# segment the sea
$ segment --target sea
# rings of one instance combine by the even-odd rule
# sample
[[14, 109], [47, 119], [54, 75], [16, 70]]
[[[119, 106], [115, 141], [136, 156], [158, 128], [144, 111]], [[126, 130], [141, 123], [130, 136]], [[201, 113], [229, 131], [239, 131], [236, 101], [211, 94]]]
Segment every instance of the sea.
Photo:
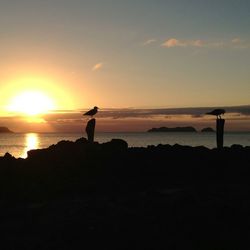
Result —
[[[101, 132], [95, 134], [95, 141], [100, 143], [107, 142], [114, 138], [126, 140], [130, 148], [131, 147], [146, 147], [149, 145], [168, 144], [172, 145], [176, 144], [194, 146], [204, 146], [208, 148], [216, 148], [216, 133], [187, 133], [183, 132], [179, 133], [175, 132], [170, 133], [158, 132], [154, 133], [144, 132], [131, 132], [121, 133]], [[2, 133], [0, 136], [0, 156], [4, 156], [6, 152], [17, 158], [27, 158], [27, 150], [46, 148], [63, 140], [74, 141], [82, 137], [86, 137], [86, 134], [80, 133], [6, 133]], [[243, 146], [250, 146], [250, 132], [226, 132], [224, 135], [224, 146], [230, 146], [234, 144], [239, 144]]]

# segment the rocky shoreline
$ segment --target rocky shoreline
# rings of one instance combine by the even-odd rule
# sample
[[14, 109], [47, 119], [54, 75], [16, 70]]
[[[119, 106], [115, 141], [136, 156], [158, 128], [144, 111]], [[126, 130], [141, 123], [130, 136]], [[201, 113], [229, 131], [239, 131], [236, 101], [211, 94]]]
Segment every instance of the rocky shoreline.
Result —
[[129, 249], [133, 246], [140, 249], [244, 249], [244, 235], [248, 236], [250, 203], [249, 192], [249, 177], [250, 147], [235, 145], [220, 150], [176, 145], [172, 146], [168, 145], [149, 146], [145, 148], [129, 148], [125, 141], [117, 139], [101, 144], [97, 143], [89, 143], [84, 137], [74, 142], [62, 141], [45, 149], [29, 151], [27, 159], [17, 159], [8, 154], [0, 158], [1, 213], [2, 217], [0, 227], [4, 241], [8, 245], [8, 249], [78, 249], [91, 242], [93, 248], [99, 246], [117, 249]]

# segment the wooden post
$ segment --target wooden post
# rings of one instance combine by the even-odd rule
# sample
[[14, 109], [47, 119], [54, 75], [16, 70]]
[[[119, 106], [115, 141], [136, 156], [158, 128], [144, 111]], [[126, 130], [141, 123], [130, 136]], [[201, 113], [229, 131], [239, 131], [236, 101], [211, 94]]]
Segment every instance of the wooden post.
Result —
[[217, 148], [219, 149], [223, 148], [223, 144], [224, 128], [225, 120], [223, 119], [217, 118], [216, 123], [216, 132]]
[[93, 117], [93, 119], [89, 120], [86, 127], [85, 131], [86, 131], [88, 137], [88, 141], [90, 142], [94, 142], [94, 137], [95, 127], [96, 121]]

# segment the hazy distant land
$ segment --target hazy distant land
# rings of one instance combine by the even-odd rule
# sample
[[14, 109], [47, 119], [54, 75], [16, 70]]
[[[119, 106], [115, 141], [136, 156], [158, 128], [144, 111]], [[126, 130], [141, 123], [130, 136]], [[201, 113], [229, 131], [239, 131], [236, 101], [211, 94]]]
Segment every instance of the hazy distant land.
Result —
[[166, 127], [154, 128], [148, 130], [148, 132], [197, 132], [197, 131], [194, 127], [188, 126], [186, 127], [178, 127], [170, 128]]
[[200, 131], [203, 132], [215, 132], [215, 130], [214, 129], [210, 127], [205, 127], [207, 128], [204, 128]]
[[10, 130], [6, 127], [0, 127], [0, 133], [14, 133], [14, 132]]
[[[147, 132], [198, 132], [195, 128], [190, 126], [185, 126], [187, 127], [175, 127], [171, 128], [167, 127], [162, 127], [149, 129]], [[215, 132], [215, 130], [214, 129], [210, 127], [206, 127], [206, 128], [201, 129], [201, 132]]]

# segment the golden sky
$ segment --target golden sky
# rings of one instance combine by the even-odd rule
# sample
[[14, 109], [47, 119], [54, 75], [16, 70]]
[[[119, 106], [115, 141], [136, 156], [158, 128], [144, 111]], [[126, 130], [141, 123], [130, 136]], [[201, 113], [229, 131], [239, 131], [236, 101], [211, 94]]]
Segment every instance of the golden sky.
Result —
[[[81, 111], [97, 106], [104, 110], [111, 108], [132, 108], [143, 109], [147, 108], [222, 107], [249, 105], [250, 95], [250, 31], [249, 2], [243, 0], [235, 1], [206, 1], [200, 0], [190, 1], [134, 1], [88, 0], [84, 1], [72, 0], [38, 1], [28, 0], [16, 1], [2, 0], [0, 6], [0, 109], [1, 125], [7, 124], [20, 131], [35, 130], [51, 131], [56, 129], [75, 130], [81, 128], [77, 124], [77, 120], [48, 121], [43, 117], [45, 113], [63, 114], [67, 116], [73, 112], [79, 114], [79, 123], [82, 122]], [[147, 124], [169, 124], [169, 120], [161, 117], [145, 118], [139, 120], [119, 118], [111, 123], [119, 127], [109, 126], [121, 130], [144, 130], [143, 121]], [[239, 116], [237, 126], [233, 118], [232, 126], [247, 129], [246, 120]], [[192, 117], [183, 118], [184, 123], [199, 122]], [[108, 119], [103, 122], [99, 129], [108, 130]], [[176, 117], [176, 124], [181, 121]]]

